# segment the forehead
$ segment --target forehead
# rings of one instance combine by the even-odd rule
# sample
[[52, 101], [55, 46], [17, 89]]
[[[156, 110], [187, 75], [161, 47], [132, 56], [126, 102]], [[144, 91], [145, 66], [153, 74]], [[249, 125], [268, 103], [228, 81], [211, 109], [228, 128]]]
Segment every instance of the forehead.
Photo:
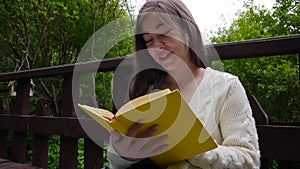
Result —
[[171, 29], [169, 28], [175, 29], [179, 29], [179, 27], [173, 19], [168, 15], [159, 15], [153, 14], [155, 15], [148, 15], [144, 16], [141, 23], [142, 33], [157, 33], [165, 29]]

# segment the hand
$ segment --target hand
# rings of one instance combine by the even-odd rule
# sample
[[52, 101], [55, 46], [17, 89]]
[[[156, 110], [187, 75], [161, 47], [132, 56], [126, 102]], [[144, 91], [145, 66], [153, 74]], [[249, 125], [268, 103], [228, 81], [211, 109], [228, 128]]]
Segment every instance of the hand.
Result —
[[111, 131], [111, 137], [112, 145], [120, 156], [127, 160], [134, 161], [138, 161], [161, 153], [165, 151], [168, 147], [168, 145], [164, 143], [168, 138], [168, 136], [166, 135], [158, 136], [160, 137], [151, 138], [158, 129], [158, 125], [154, 125], [148, 128], [141, 138], [135, 138], [135, 137], [142, 127], [144, 123], [138, 122], [137, 122], [130, 127], [126, 136], [122, 136], [119, 132], [115, 131]]

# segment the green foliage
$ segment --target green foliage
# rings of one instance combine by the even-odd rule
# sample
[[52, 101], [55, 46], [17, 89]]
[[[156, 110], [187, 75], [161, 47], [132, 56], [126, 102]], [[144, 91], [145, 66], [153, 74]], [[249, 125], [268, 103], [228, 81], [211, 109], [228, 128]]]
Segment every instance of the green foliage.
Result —
[[[223, 62], [224, 70], [232, 73], [238, 76], [247, 90], [248, 94], [252, 94], [256, 96], [269, 117], [271, 121], [289, 122], [300, 121], [299, 106], [300, 101], [299, 90], [299, 58], [295, 54], [290, 56], [286, 56], [270, 57], [238, 60], [226, 61]], [[212, 41], [219, 43], [245, 40], [295, 34], [300, 33], [299, 26], [299, 16], [300, 18], [299, 2], [291, 0], [277, 0], [272, 12], [263, 8], [261, 9], [256, 6], [252, 6], [253, 2], [250, 0], [245, 3], [246, 11], [239, 14], [239, 18], [235, 20], [229, 28], [230, 29], [220, 28], [216, 36], [212, 38]]]
[[96, 91], [97, 95], [100, 100], [99, 100], [101, 104], [100, 106], [108, 110], [112, 110], [112, 82], [113, 74], [112, 72], [110, 73], [98, 73], [96, 77], [96, 82], [99, 82], [97, 86], [96, 84]]
[[7, 60], [3, 66], [12, 71], [15, 66], [17, 69], [27, 69], [64, 64], [74, 63], [82, 47], [87, 39], [98, 29], [108, 23], [116, 19], [127, 15], [127, 12], [123, 8], [125, 1], [121, 3], [117, 0], [107, 2], [103, 0], [93, 1], [83, 1], [79, 0], [63, 2], [59, 2], [55, 0], [43, 1], [33, 0], [23, 1], [19, 0], [13, 1], [1, 0], [0, 5], [0, 22], [3, 28], [0, 30], [1, 44], [0, 53], [3, 60]]
[[300, 22], [299, 18], [300, 12], [300, 5], [299, 0], [276, 0], [276, 3], [274, 7], [273, 17], [274, 19], [274, 26], [270, 28], [270, 31], [274, 33], [272, 34], [278, 35], [300, 34]]
[[82, 138], [78, 139], [78, 169], [84, 169], [84, 140], [85, 139]]
[[109, 163], [107, 159], [108, 159], [108, 156], [107, 151], [103, 151], [103, 157], [104, 161], [103, 168], [108, 167], [109, 167]]
[[[59, 168], [59, 163], [60, 145], [60, 136], [51, 136], [49, 140], [48, 160], [48, 168]], [[84, 139], [80, 138], [82, 139], [78, 139], [78, 169], [83, 169], [84, 167]]]
[[256, 96], [267, 113], [271, 121], [275, 121], [290, 122], [299, 121], [299, 93], [295, 92], [299, 90], [299, 85], [298, 66], [296, 66], [288, 59], [291, 57], [298, 58], [294, 56], [279, 56], [277, 57], [271, 57], [250, 59], [223, 61], [224, 70], [232, 73], [238, 76], [242, 82], [248, 94], [252, 94]]
[[[231, 72], [239, 77], [245, 87], [247, 93], [255, 95], [268, 115], [270, 120], [270, 121], [283, 122], [300, 122], [300, 116], [299, 112], [300, 108], [299, 81], [299, 56], [295, 55], [286, 56], [268, 57], [251, 59], [233, 60], [221, 62], [225, 71]], [[220, 28], [216, 36], [212, 38], [212, 41], [219, 43], [261, 38], [281, 36], [283, 35], [300, 34], [300, 19], [300, 4], [298, 0], [276, 0], [276, 3], [271, 11], [253, 6], [253, 0], [249, 0], [245, 3], [246, 11], [238, 14], [239, 18], [234, 21], [228, 29], [224, 28]], [[272, 169], [289, 168], [299, 168], [300, 164], [284, 161], [272, 160], [270, 166]]]
[[[104, 0], [75, 0], [71, 1], [43, 0], [28, 0], [24, 1], [18, 0], [0, 0], [0, 22], [1, 26], [0, 33], [0, 69], [0, 73], [24, 70], [44, 67], [48, 67], [65, 64], [75, 63], [82, 48], [88, 39], [99, 29], [109, 23], [125, 16], [129, 16], [130, 20], [121, 20], [117, 22], [116, 26], [123, 30], [120, 34], [114, 34], [116, 36], [129, 37], [123, 39], [111, 48], [104, 58], [109, 58], [127, 55], [132, 52], [133, 41], [129, 34], [133, 31], [132, 28], [133, 24], [130, 14], [132, 10], [127, 0], [112, 0], [108, 1]], [[102, 107], [111, 108], [111, 82], [113, 75], [110, 71], [109, 73], [98, 73], [93, 80], [95, 84], [82, 84], [81, 93], [81, 97], [98, 96]], [[60, 78], [53, 78], [33, 79], [36, 86], [35, 92], [36, 96], [49, 98], [52, 102], [52, 116], [58, 115], [61, 92], [62, 82], [61, 76]], [[51, 136], [49, 143], [49, 151], [48, 168], [59, 168], [59, 162], [60, 140], [59, 136]], [[83, 139], [79, 139], [78, 162], [78, 168], [83, 168], [83, 150]], [[32, 137], [30, 134], [28, 142], [27, 161], [32, 161]], [[1, 83], [1, 98], [7, 98], [8, 89], [6, 83]], [[95, 91], [87, 94], [85, 89], [92, 86]], [[105, 43], [115, 39], [104, 39]], [[31, 112], [35, 108], [31, 107]], [[124, 25], [128, 23], [132, 25]]]
[[[65, 64], [75, 63], [81, 49], [88, 39], [100, 28], [114, 20], [129, 15], [130, 9], [127, 0], [122, 1], [116, 0], [107, 1], [103, 0], [81, 1], [82, 0], [66, 1], [62, 2], [54, 0], [43, 1], [35, 0], [30, 0], [24, 1], [18, 0], [14, 1], [0, 0], [0, 23], [3, 27], [0, 30], [0, 59], [2, 59], [0, 72], [7, 72], [16, 71], [41, 67], [47, 67]], [[35, 80], [36, 86], [36, 91], [39, 97], [48, 97], [52, 102], [54, 114], [58, 114], [59, 99], [61, 95], [61, 78], [52, 79], [43, 79]], [[128, 38], [123, 40], [111, 49], [105, 57], [109, 58], [126, 55], [132, 51], [132, 39]], [[6, 90], [6, 84], [1, 85], [1, 89]], [[123, 25], [126, 30], [132, 27], [126, 27]]]
[[48, 168], [59, 168], [59, 161], [60, 145], [60, 137], [58, 136], [50, 136], [49, 142], [48, 157]]

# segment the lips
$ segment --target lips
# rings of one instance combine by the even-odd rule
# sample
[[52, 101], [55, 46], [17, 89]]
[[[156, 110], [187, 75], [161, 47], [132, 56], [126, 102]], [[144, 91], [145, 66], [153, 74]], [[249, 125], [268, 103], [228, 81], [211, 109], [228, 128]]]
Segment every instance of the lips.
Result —
[[166, 60], [171, 57], [172, 53], [173, 52], [169, 52], [163, 55], [159, 56], [158, 57], [161, 62], [162, 61]]

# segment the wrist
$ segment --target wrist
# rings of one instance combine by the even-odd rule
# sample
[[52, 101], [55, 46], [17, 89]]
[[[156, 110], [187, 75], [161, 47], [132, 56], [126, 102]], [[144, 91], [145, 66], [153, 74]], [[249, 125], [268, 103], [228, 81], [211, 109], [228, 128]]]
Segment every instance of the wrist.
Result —
[[121, 156], [122, 158], [128, 161], [135, 162], [137, 162], [143, 160], [143, 158], [134, 158]]

